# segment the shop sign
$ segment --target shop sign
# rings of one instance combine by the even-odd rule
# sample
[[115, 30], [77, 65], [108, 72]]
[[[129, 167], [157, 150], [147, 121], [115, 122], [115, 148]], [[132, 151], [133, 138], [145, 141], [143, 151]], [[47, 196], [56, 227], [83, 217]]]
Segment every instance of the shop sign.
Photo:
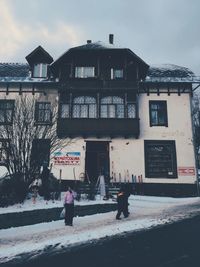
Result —
[[56, 152], [54, 153], [54, 157], [53, 159], [54, 165], [80, 165], [80, 152]]

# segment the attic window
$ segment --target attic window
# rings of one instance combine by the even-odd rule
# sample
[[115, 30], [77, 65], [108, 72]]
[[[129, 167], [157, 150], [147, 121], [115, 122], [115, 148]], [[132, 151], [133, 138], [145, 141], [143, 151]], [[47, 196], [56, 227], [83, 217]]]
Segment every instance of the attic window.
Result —
[[76, 67], [75, 70], [75, 78], [91, 78], [95, 76], [95, 68], [93, 67]]
[[47, 76], [47, 64], [41, 63], [36, 63], [38, 64], [34, 64], [33, 75], [34, 78], [46, 78]]
[[123, 69], [119, 69], [111, 68], [111, 79], [122, 79], [123, 77]]

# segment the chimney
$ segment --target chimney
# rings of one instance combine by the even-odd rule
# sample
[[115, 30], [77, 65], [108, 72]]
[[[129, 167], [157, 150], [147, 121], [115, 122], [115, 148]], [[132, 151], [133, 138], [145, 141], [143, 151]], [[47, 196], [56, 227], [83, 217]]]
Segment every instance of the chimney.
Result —
[[89, 44], [93, 42], [91, 40], [87, 40], [87, 44]]
[[112, 44], [113, 44], [114, 40], [114, 35], [113, 34], [109, 34], [109, 43]]

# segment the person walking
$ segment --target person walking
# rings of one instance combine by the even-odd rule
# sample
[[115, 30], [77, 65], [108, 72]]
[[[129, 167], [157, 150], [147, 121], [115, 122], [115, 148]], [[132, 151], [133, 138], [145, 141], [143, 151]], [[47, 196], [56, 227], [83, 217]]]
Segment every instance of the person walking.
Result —
[[123, 213], [124, 217], [127, 218], [128, 216], [127, 201], [127, 197], [125, 193], [125, 190], [121, 187], [117, 195], [117, 210], [116, 219], [119, 220], [120, 220], [121, 213]]
[[72, 226], [73, 226], [74, 209], [74, 205], [75, 193], [69, 186], [66, 192], [64, 200], [65, 214], [65, 225]]

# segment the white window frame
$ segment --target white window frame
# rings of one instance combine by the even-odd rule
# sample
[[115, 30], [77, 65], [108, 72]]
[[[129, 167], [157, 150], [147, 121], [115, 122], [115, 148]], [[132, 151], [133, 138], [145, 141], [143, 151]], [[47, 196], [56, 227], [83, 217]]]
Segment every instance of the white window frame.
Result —
[[[112, 81], [114, 79], [123, 79], [124, 75], [124, 72], [122, 68], [111, 68], [111, 77]], [[115, 74], [116, 71], [120, 71], [122, 75], [120, 77], [116, 77]]]
[[[95, 67], [93, 66], [76, 66], [75, 69], [75, 78], [91, 78], [95, 77]], [[91, 69], [91, 75], [88, 75], [86, 74], [88, 69]]]
[[[34, 63], [33, 72], [33, 77], [36, 78], [46, 78], [47, 76], [47, 64], [45, 63], [36, 63], [35, 65]], [[37, 75], [37, 71], [36, 70], [37, 67], [39, 67], [39, 75]], [[43, 72], [43, 67], [45, 67], [44, 71], [44, 75]]]

